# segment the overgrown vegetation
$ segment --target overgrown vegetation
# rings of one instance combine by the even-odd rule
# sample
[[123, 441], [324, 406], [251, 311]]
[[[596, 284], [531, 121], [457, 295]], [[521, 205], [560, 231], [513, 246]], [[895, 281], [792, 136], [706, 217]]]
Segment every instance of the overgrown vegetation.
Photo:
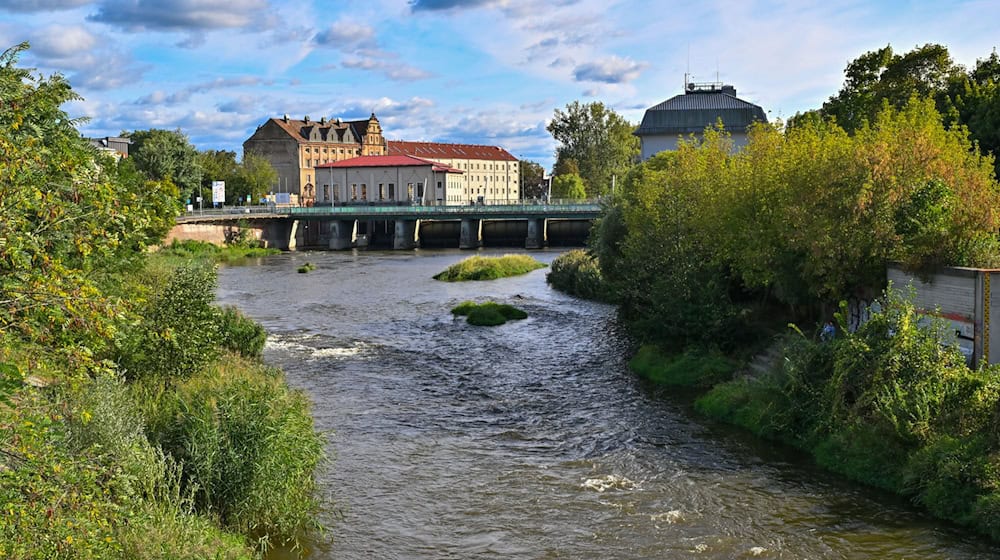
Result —
[[504, 324], [509, 320], [521, 320], [527, 318], [527, 313], [522, 310], [508, 304], [501, 304], [490, 301], [479, 304], [466, 300], [451, 310], [455, 316], [466, 316], [467, 323], [478, 326], [496, 326]]
[[[849, 67], [846, 87], [819, 111], [796, 116], [790, 125], [758, 123], [749, 129], [747, 145], [737, 152], [721, 123], [632, 169], [591, 234], [590, 251], [599, 262], [600, 277], [620, 306], [620, 318], [643, 345], [631, 366], [643, 376], [666, 385], [710, 388], [695, 404], [701, 412], [809, 451], [818, 463], [860, 481], [908, 496], [934, 513], [1000, 539], [1000, 368], [970, 369], [934, 326], [924, 328], [910, 301], [887, 294], [878, 313], [856, 333], [841, 333], [825, 344], [800, 334], [831, 318], [840, 301], [882, 293], [890, 260], [922, 275], [948, 265], [993, 267], [1000, 263], [998, 235], [1000, 196], [992, 157], [969, 137], [992, 138], [988, 125], [997, 106], [996, 85], [1000, 67], [995, 54], [967, 75], [955, 69], [943, 49], [929, 46], [899, 57], [887, 49], [865, 55]], [[734, 367], [769, 345], [788, 322], [796, 325], [777, 358], [779, 369], [767, 375]], [[573, 255], [553, 264], [552, 285], [579, 293], [578, 278], [593, 279], [584, 255]]]
[[550, 271], [546, 276], [547, 282], [560, 291], [586, 299], [614, 303], [614, 294], [609, 285], [604, 281], [596, 258], [585, 250], [575, 249], [559, 255], [551, 264]]
[[1000, 368], [993, 366], [969, 370], [962, 355], [950, 342], [944, 322], [926, 324], [928, 318], [919, 314], [910, 301], [891, 291], [878, 311], [859, 330], [822, 343], [795, 334], [785, 349], [783, 367], [760, 379], [742, 379], [717, 385], [696, 402], [699, 409], [711, 416], [741, 425], [760, 435], [781, 440], [811, 452], [819, 464], [860, 481], [911, 497], [935, 514], [1000, 538], [996, 504], [1000, 502], [1000, 442], [995, 434], [1000, 410]]
[[164, 237], [178, 212], [176, 189], [169, 180], [149, 181], [126, 158], [119, 162], [96, 153], [59, 106], [75, 96], [62, 77], [44, 79], [15, 66], [24, 43], [0, 56], [0, 187], [0, 425], [0, 557], [21, 559], [158, 558], [257, 558], [270, 543], [294, 542], [314, 527], [313, 470], [322, 457], [322, 439], [314, 429], [305, 396], [285, 386], [280, 374], [258, 363], [266, 335], [261, 327], [234, 310], [214, 306], [215, 271], [211, 264], [185, 262], [165, 251], [151, 256], [146, 250]]
[[158, 250], [164, 257], [173, 257], [173, 263], [178, 264], [194, 260], [206, 260], [214, 262], [232, 262], [250, 258], [262, 257], [281, 253], [278, 249], [261, 247], [253, 243], [217, 245], [208, 242], [192, 240], [175, 240]]
[[305, 264], [297, 268], [297, 273], [307, 273], [312, 271], [316, 269], [316, 265], [310, 262], [306, 262]]
[[485, 280], [491, 280], [524, 274], [547, 266], [530, 256], [521, 254], [510, 254], [496, 257], [471, 256], [449, 267], [444, 271], [434, 276], [434, 279], [452, 282], [456, 281]]

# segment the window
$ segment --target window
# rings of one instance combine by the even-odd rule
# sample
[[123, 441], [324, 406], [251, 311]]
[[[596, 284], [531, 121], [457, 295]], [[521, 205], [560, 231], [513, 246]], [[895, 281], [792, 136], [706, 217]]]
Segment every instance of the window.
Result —
[[357, 184], [352, 184], [351, 193], [351, 200], [357, 200]]
[[419, 182], [418, 184], [417, 182], [417, 197], [418, 199], [422, 199], [424, 195], [424, 184], [423, 182]]
[[334, 183], [336, 184], [333, 184], [333, 200], [335, 201], [339, 201], [339, 184]]
[[325, 184], [324, 183], [322, 193], [323, 191], [323, 200], [326, 201], [330, 200], [330, 186], [329, 184]]
[[363, 183], [362, 185], [361, 183], [361, 196], [362, 200], [367, 200], [367, 185]]
[[395, 187], [394, 183], [389, 183], [388, 186], [388, 195], [390, 200], [395, 200]]
[[378, 199], [380, 200], [384, 200], [384, 193], [385, 195], [384, 189], [384, 185], [385, 184], [382, 183], [378, 184]]
[[408, 183], [407, 186], [407, 200], [413, 200], [414, 196], [414, 184], [412, 183]]

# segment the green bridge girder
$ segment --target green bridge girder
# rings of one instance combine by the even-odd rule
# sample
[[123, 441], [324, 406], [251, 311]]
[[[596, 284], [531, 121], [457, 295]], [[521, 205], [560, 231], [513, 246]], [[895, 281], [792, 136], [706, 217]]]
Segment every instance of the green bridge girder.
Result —
[[177, 217], [177, 223], [236, 221], [243, 219], [272, 219], [291, 218], [303, 220], [421, 220], [476, 219], [527, 219], [558, 218], [595, 219], [601, 214], [602, 205], [595, 202], [581, 203], [553, 203], [461, 206], [457, 205], [355, 205], [296, 207], [239, 207], [219, 210], [215, 209], [189, 212]]

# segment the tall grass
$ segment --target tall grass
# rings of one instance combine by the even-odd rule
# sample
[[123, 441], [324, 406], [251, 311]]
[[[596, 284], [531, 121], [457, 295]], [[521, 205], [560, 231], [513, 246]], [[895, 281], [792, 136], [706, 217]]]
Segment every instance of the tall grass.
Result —
[[304, 534], [318, 528], [314, 518], [320, 507], [314, 493], [314, 472], [323, 456], [323, 440], [314, 428], [306, 395], [286, 387], [280, 371], [234, 355], [225, 355], [206, 369], [168, 389], [161, 385], [145, 384], [140, 400], [145, 403], [148, 436], [181, 465], [183, 485], [192, 493], [195, 507], [218, 518], [224, 528], [273, 543], [295, 542]]
[[162, 247], [158, 252], [158, 256], [178, 264], [192, 260], [208, 260], [214, 262], [234, 262], [244, 259], [262, 257], [280, 253], [280, 250], [244, 244], [236, 244], [221, 246], [207, 242], [192, 240], [179, 240], [175, 239], [168, 245]]
[[547, 266], [528, 255], [516, 254], [509, 254], [498, 257], [471, 256], [451, 266], [444, 271], [434, 276], [434, 279], [451, 282], [458, 281], [481, 280], [490, 280], [525, 274], [534, 270]]

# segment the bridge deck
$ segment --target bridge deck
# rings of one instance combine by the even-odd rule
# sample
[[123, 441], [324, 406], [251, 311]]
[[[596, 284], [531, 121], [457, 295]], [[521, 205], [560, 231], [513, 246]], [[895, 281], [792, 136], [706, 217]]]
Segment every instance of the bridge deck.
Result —
[[529, 204], [449, 206], [417, 205], [355, 205], [300, 207], [242, 207], [218, 210], [214, 209], [185, 213], [177, 218], [178, 223], [232, 221], [244, 219], [278, 219], [283, 218], [310, 219], [343, 219], [347, 220], [362, 219], [390, 220], [403, 219], [508, 219], [549, 218], [571, 218], [590, 219], [598, 217], [602, 206], [594, 201], [585, 203]]

